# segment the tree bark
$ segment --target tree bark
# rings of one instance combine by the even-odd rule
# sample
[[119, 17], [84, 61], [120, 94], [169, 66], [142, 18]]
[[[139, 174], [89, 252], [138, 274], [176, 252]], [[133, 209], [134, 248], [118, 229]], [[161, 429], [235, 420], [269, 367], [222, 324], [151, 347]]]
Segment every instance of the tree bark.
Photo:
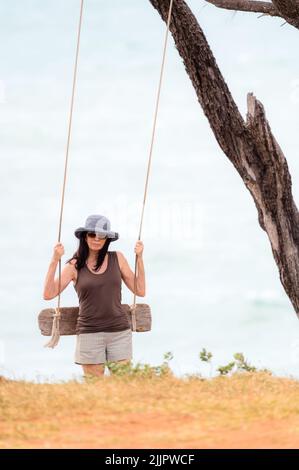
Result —
[[219, 8], [231, 10], [240, 11], [259, 13], [272, 16], [280, 16], [279, 12], [275, 6], [270, 2], [261, 1], [255, 0], [205, 0], [208, 2]]
[[264, 15], [274, 16], [283, 18], [288, 23], [298, 29], [299, 29], [299, 0], [272, 0], [272, 2], [259, 1], [253, 0], [206, 0], [207, 2], [212, 4], [220, 8], [238, 11], [242, 11], [260, 13]]
[[[170, 29], [177, 49], [183, 60], [187, 72], [195, 90], [199, 102], [208, 120], [219, 145], [236, 169], [253, 198], [258, 212], [258, 220], [261, 227], [267, 234], [271, 245], [273, 255], [278, 268], [281, 282], [299, 317], [299, 214], [292, 195], [292, 184], [287, 162], [281, 149], [271, 131], [263, 106], [251, 92], [247, 95], [248, 110], [246, 123], [241, 115], [218, 66], [203, 32], [191, 10], [183, 0], [174, 0]], [[149, 0], [165, 22], [167, 18], [170, 0]]]

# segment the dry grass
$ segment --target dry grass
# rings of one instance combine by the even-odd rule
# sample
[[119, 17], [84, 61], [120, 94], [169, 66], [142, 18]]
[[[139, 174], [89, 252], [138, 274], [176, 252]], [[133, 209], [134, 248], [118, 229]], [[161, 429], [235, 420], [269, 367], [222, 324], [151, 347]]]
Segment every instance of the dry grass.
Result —
[[299, 382], [293, 379], [277, 378], [266, 372], [235, 373], [231, 377], [221, 376], [208, 380], [198, 377], [176, 378], [170, 374], [159, 377], [131, 377], [107, 376], [90, 383], [75, 381], [53, 384], [46, 383], [40, 384], [23, 381], [14, 381], [0, 378], [0, 448], [160, 448], [273, 447], [298, 448], [299, 438]]

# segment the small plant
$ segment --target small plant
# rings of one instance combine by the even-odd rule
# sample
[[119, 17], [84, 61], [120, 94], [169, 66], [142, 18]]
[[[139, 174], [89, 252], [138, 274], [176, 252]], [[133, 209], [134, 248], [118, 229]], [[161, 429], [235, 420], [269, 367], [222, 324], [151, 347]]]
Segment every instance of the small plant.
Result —
[[[174, 375], [168, 363], [175, 357], [171, 351], [164, 353], [162, 365], [152, 366], [150, 364], [137, 362], [134, 366], [131, 362], [133, 361], [120, 363], [114, 362], [107, 362], [106, 364], [110, 371], [111, 375], [125, 377], [136, 377], [149, 378], [169, 376]], [[220, 376], [226, 376], [232, 373], [240, 372], [244, 371], [249, 372], [253, 372], [258, 371], [256, 367], [250, 365], [245, 359], [243, 353], [236, 353], [233, 355], [234, 360], [225, 365], [217, 367], [217, 371]], [[212, 362], [213, 354], [204, 347], [199, 354], [199, 359], [204, 362], [210, 365], [210, 379], [212, 375]], [[94, 383], [103, 378], [101, 377], [95, 376], [88, 374], [83, 376], [87, 383]], [[266, 369], [261, 369], [265, 372], [272, 373]], [[197, 373], [195, 377], [199, 377]]]
[[199, 357], [202, 362], [206, 362], [206, 363], [210, 364], [210, 372], [209, 374], [211, 379], [212, 373], [212, 364], [211, 360], [213, 356], [211, 352], [208, 352], [204, 347], [200, 353], [199, 352]]
[[[233, 357], [235, 360], [230, 362], [226, 365], [217, 367], [217, 371], [221, 375], [227, 375], [230, 373], [238, 372], [242, 371], [253, 372], [257, 371], [256, 367], [250, 365], [245, 359], [243, 353], [235, 353]], [[210, 370], [210, 376], [211, 378], [212, 366], [212, 360], [213, 354], [205, 349], [207, 348], [203, 348], [199, 355], [200, 360], [203, 362], [209, 363], [211, 367]]]
[[160, 376], [171, 375], [172, 375], [172, 372], [170, 367], [169, 366], [169, 361], [173, 359], [174, 356], [173, 356], [172, 352], [168, 352], [164, 354], [164, 360], [162, 364], [163, 365], [157, 366], [155, 367], [156, 375]]
[[203, 348], [199, 355], [201, 361], [206, 362], [211, 362], [212, 357], [213, 357], [212, 353], [208, 352], [207, 351], [205, 348]]
[[220, 374], [221, 375], [226, 375], [230, 373], [233, 369], [235, 365], [235, 362], [231, 362], [225, 366], [221, 366], [217, 368], [217, 370]]
[[219, 371], [220, 375], [226, 375], [234, 370], [234, 372], [246, 371], [249, 372], [254, 372], [257, 370], [256, 367], [249, 365], [247, 361], [245, 359], [243, 354], [241, 353], [235, 353], [233, 357], [234, 357], [235, 361], [230, 362], [228, 365], [219, 367], [218, 368], [217, 370]]
[[156, 366], [152, 366], [147, 363], [143, 364], [139, 362], [135, 365], [130, 362], [126, 363], [106, 362], [107, 366], [112, 374], [118, 376], [153, 377], [159, 377], [167, 375], [172, 375], [171, 367], [170, 369], [169, 365], [169, 361], [173, 359], [173, 354], [170, 352], [168, 352], [163, 355], [164, 360], [161, 365]]
[[236, 353], [235, 352], [234, 357], [236, 361], [235, 362], [238, 371], [240, 370], [244, 370], [250, 372], [254, 372], [257, 370], [256, 367], [249, 365], [247, 361], [245, 359], [243, 354], [241, 353]]
[[111, 361], [107, 361], [107, 363], [106, 364], [112, 374], [120, 376], [131, 374], [132, 370], [132, 366], [131, 362], [123, 363], [119, 363]]

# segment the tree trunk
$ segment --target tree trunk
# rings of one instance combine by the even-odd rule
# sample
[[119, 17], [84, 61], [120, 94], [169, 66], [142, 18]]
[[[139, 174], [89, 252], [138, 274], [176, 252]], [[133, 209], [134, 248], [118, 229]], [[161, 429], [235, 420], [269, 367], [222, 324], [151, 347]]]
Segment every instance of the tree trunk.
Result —
[[[248, 93], [247, 101], [248, 109], [246, 123], [241, 115], [218, 66], [204, 34], [191, 10], [183, 0], [174, 0], [170, 29], [177, 49], [182, 58], [188, 75], [193, 85], [199, 101], [215, 136], [222, 150], [235, 167], [252, 196], [258, 211], [258, 220], [261, 227], [268, 234], [274, 258], [278, 267], [281, 282], [294, 307], [295, 311], [299, 316], [299, 259], [298, 255], [299, 243], [299, 214], [292, 195], [292, 189], [291, 178], [286, 160], [281, 149], [271, 131], [263, 106], [252, 93]], [[149, 0], [153, 6], [159, 13], [163, 20], [167, 21], [170, 0]]]

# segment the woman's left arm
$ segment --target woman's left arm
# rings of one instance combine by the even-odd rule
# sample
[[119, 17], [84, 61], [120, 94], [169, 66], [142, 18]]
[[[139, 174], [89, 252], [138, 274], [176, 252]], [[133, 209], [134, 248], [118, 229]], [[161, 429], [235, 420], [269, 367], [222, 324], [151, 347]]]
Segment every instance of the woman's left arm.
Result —
[[[136, 295], [141, 296], [139, 297], [144, 297], [146, 293], [145, 284], [145, 273], [143, 261], [143, 250], [144, 246], [142, 241], [138, 240], [135, 246], [135, 253], [137, 256], [137, 265], [136, 288]], [[119, 257], [120, 263], [120, 267], [122, 278], [129, 289], [134, 293], [134, 273], [131, 269], [129, 265], [127, 260], [123, 254], [123, 253], [118, 251], [117, 253]]]

